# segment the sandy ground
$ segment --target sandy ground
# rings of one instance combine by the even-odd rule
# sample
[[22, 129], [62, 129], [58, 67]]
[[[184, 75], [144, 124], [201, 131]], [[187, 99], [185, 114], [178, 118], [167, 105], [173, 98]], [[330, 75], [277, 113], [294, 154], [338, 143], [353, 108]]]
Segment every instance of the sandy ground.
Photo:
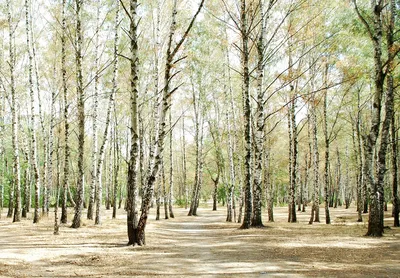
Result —
[[[4, 210], [0, 223], [0, 277], [153, 277], [157, 276], [182, 277], [272, 277], [276, 276], [287, 277], [400, 277], [400, 229], [391, 227], [386, 230], [384, 237], [380, 238], [363, 237], [366, 231], [366, 223], [356, 223], [356, 214], [354, 208], [347, 210], [340, 208], [331, 210], [333, 225], [325, 225], [323, 215], [320, 223], [308, 225], [309, 212], [298, 214], [299, 222], [292, 224], [287, 223], [287, 208], [275, 208], [276, 223], [265, 223], [267, 227], [260, 229], [240, 230], [238, 223], [225, 223], [225, 208], [214, 211], [207, 207], [199, 208], [199, 217], [187, 217], [185, 209], [175, 208], [176, 219], [155, 221], [153, 214], [147, 228], [147, 245], [143, 247], [126, 246], [127, 241], [125, 219], [125, 213], [121, 210], [116, 220], [111, 219], [111, 211], [103, 211], [103, 225], [95, 226], [92, 221], [84, 220], [84, 226], [79, 229], [72, 229], [67, 226], [61, 226], [59, 236], [53, 236], [53, 218], [44, 219], [38, 224], [32, 224], [31, 219], [25, 219], [19, 223], [11, 223], [11, 219], [6, 219]], [[388, 214], [385, 225], [392, 226], [392, 219]]]

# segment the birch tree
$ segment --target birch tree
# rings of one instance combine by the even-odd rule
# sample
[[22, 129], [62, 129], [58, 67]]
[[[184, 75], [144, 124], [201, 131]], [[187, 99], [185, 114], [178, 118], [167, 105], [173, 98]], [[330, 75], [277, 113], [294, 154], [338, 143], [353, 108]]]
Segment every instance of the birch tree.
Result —
[[92, 127], [93, 137], [92, 150], [91, 159], [92, 163], [91, 178], [92, 178], [90, 186], [89, 197], [89, 201], [87, 213], [87, 219], [93, 219], [93, 214], [94, 210], [95, 200], [97, 201], [97, 196], [95, 196], [96, 188], [96, 183], [98, 180], [98, 172], [97, 168], [98, 160], [97, 156], [98, 146], [97, 123], [98, 106], [99, 90], [99, 53], [99, 46], [100, 16], [100, 1], [98, 0], [96, 2], [96, 11], [95, 50], [94, 56], [95, 63], [94, 68], [95, 66], [94, 89], [92, 111], [92, 119], [93, 123]]
[[33, 58], [31, 49], [30, 36], [30, 17], [29, 12], [30, 8], [30, 4], [28, 0], [25, 0], [25, 12], [26, 34], [26, 38], [28, 58], [28, 83], [30, 99], [31, 109], [30, 108], [31, 116], [31, 125], [30, 129], [31, 141], [31, 154], [34, 174], [35, 190], [35, 197], [34, 214], [33, 223], [38, 223], [40, 218], [39, 205], [40, 207], [40, 191], [41, 183], [38, 164], [37, 159], [38, 159], [37, 150], [37, 143], [35, 125], [36, 127], [36, 118], [34, 94], [33, 83]]
[[242, 92], [244, 104], [244, 127], [245, 149], [245, 169], [244, 190], [245, 194], [244, 205], [245, 209], [243, 222], [241, 226], [242, 229], [250, 229], [252, 213], [252, 197], [251, 164], [252, 164], [251, 157], [252, 148], [251, 145], [252, 141], [251, 124], [250, 90], [250, 82], [249, 59], [250, 54], [249, 45], [249, 33], [251, 29], [250, 22], [248, 15], [249, 11], [245, 0], [241, 0], [240, 5], [240, 25], [241, 47], [241, 57], [242, 79]]
[[[393, 71], [394, 67], [395, 50], [390, 48], [393, 44], [394, 25], [396, 9], [394, 1], [375, 0], [370, 2], [369, 10], [372, 22], [368, 22], [369, 18], [362, 14], [356, 0], [353, 0], [356, 12], [360, 20], [363, 24], [372, 43], [374, 56], [373, 95], [373, 102], [371, 120], [371, 124], [369, 132], [363, 136], [364, 146], [364, 154], [365, 160], [363, 172], [367, 181], [370, 201], [369, 210], [368, 230], [366, 235], [371, 236], [383, 236], [384, 200], [384, 178], [386, 170], [386, 155], [389, 138], [389, 133], [392, 116], [394, 112], [394, 99], [393, 80], [390, 73]], [[387, 60], [384, 61], [382, 40], [384, 31], [387, 32], [389, 49]], [[385, 116], [382, 120], [382, 115], [383, 99], [385, 94], [384, 83], [386, 78], [387, 83], [385, 107]], [[389, 19], [389, 29], [384, 29], [383, 17], [385, 8]], [[377, 154], [376, 169], [374, 166], [375, 162], [374, 155], [375, 149]], [[385, 70], [386, 63], [388, 65]]]
[[[14, 211], [13, 222], [19, 222], [21, 218], [21, 195], [20, 172], [19, 152], [18, 135], [18, 111], [16, 95], [15, 78], [15, 63], [16, 63], [14, 39], [15, 26], [12, 11], [11, 0], [7, 0], [7, 18], [9, 26], [9, 58], [10, 80], [11, 101], [12, 133], [13, 162], [13, 180], [12, 185], [13, 189], [11, 189], [10, 200], [15, 196]], [[12, 216], [9, 214], [10, 218]]]
[[130, 140], [131, 144], [130, 149], [130, 157], [128, 166], [127, 189], [127, 201], [126, 205], [127, 209], [127, 220], [128, 236], [129, 240], [128, 245], [135, 245], [138, 241], [138, 215], [136, 202], [138, 193], [137, 182], [138, 160], [139, 150], [138, 103], [138, 49], [137, 30], [138, 26], [137, 11], [138, 2], [135, 0], [130, 0], [129, 11], [123, 6], [130, 20], [130, 27], [129, 31], [130, 43], [130, 109]]
[[75, 207], [75, 211], [74, 216], [71, 227], [74, 228], [79, 228], [81, 225], [81, 217], [83, 206], [83, 191], [84, 161], [85, 123], [85, 100], [83, 83], [82, 64], [82, 45], [83, 41], [82, 36], [82, 21], [81, 16], [82, 12], [83, 0], [75, 0], [76, 33], [75, 53], [76, 65], [77, 98], [78, 136], [78, 160], [77, 193], [77, 197]]
[[263, 82], [264, 84], [265, 46], [266, 20], [265, 15], [264, 0], [259, 0], [260, 20], [260, 32], [257, 43], [256, 43], [258, 60], [256, 72], [257, 72], [257, 98], [256, 102], [257, 104], [255, 120], [256, 123], [254, 141], [254, 165], [253, 192], [253, 213], [251, 223], [253, 227], [263, 227], [262, 218], [262, 180], [263, 158], [263, 154], [264, 148], [263, 143], [265, 126], [264, 111], [264, 89]]
[[166, 49], [166, 59], [164, 77], [164, 86], [162, 92], [162, 97], [160, 111], [155, 131], [154, 149], [149, 153], [149, 161], [147, 169], [147, 180], [145, 186], [146, 186], [142, 200], [142, 210], [137, 227], [137, 236], [134, 237], [135, 241], [128, 243], [131, 244], [145, 245], [145, 228], [147, 223], [148, 215], [153, 194], [156, 177], [162, 160], [164, 147], [164, 140], [166, 133], [166, 117], [169, 107], [169, 99], [172, 93], [177, 90], [177, 88], [171, 89], [171, 80], [176, 74], [172, 76], [172, 68], [178, 60], [174, 60], [178, 52], [187, 38], [192, 27], [204, 4], [204, 0], [201, 1], [196, 12], [185, 31], [177, 43], [173, 47], [173, 42], [176, 25], [176, 0], [174, 2], [172, 21]]
[[67, 74], [66, 57], [66, 43], [67, 35], [66, 14], [67, 4], [66, 0], [62, 0], [62, 20], [61, 43], [61, 63], [62, 85], [63, 107], [64, 138], [64, 167], [63, 171], [62, 192], [62, 204], [61, 223], [67, 224], [67, 205], [68, 199], [67, 195], [68, 191], [69, 173], [70, 169], [69, 164], [70, 153], [69, 140], [69, 116], [68, 109], [69, 105], [68, 100]]

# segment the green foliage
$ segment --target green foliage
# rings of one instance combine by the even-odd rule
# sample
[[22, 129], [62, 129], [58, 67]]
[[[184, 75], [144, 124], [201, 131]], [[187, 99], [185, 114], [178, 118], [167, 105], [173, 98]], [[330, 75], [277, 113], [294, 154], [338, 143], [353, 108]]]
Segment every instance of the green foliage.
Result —
[[226, 186], [224, 185], [220, 185], [219, 187], [218, 185], [217, 193], [217, 197], [218, 203], [222, 203], [225, 204], [226, 202], [226, 192], [227, 194]]
[[180, 207], [185, 207], [186, 203], [186, 199], [184, 198], [178, 198], [176, 199], [175, 200], [175, 205], [179, 206]]

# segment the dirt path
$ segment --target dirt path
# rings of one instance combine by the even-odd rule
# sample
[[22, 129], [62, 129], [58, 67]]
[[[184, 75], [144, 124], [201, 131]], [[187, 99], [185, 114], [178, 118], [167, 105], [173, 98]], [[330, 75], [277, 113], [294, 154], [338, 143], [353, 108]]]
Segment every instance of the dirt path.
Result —
[[[366, 228], [365, 223], [359, 224], [354, 222], [356, 217], [354, 209], [347, 210], [339, 209], [332, 210], [333, 225], [316, 224], [307, 225], [309, 213], [299, 214], [299, 223], [291, 224], [286, 223], [287, 208], [276, 208], [275, 213], [276, 222], [262, 229], [238, 230], [239, 224], [225, 222], [225, 209], [214, 212], [207, 208], [200, 208], [198, 217], [188, 217], [185, 210], [175, 208], [176, 219], [154, 221], [152, 216], [147, 231], [147, 247], [126, 247], [125, 215], [123, 211], [119, 211], [119, 218], [115, 220], [110, 219], [111, 211], [106, 211], [102, 226], [94, 226], [91, 221], [86, 221], [84, 227], [77, 230], [62, 226], [60, 236], [52, 236], [52, 219], [44, 219], [36, 226], [28, 219], [14, 225], [10, 220], [3, 217], [0, 221], [0, 277], [151, 277], [155, 276], [188, 277], [192, 276], [203, 277], [269, 277], [273, 276], [294, 277], [400, 277], [400, 229], [396, 228], [388, 229], [383, 238], [378, 239], [362, 237]], [[388, 217], [387, 226], [392, 221]]]

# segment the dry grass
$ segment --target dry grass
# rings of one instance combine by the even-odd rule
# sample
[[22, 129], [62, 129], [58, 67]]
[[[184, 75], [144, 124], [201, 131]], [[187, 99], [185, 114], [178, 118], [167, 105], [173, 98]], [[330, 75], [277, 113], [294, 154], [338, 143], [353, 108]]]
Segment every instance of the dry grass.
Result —
[[[134, 276], [143, 277], [163, 276], [178, 277], [237, 277], [241, 276], [252, 277], [289, 276], [300, 277], [400, 277], [400, 228], [387, 229], [383, 238], [364, 237], [366, 230], [366, 223], [356, 223], [356, 213], [354, 209], [331, 209], [332, 225], [326, 225], [322, 222], [308, 225], [309, 213], [298, 213], [298, 223], [291, 224], [287, 223], [287, 208], [275, 208], [275, 223], [266, 223], [266, 227], [261, 229], [239, 230], [239, 223], [225, 223], [225, 208], [213, 212], [208, 208], [200, 208], [198, 217], [188, 217], [185, 210], [175, 208], [176, 219], [155, 221], [153, 215], [147, 229], [147, 246], [141, 247], [127, 246], [125, 215], [123, 211], [119, 211], [119, 217], [115, 220], [111, 220], [111, 211], [104, 211], [103, 224], [97, 227], [90, 221], [84, 220], [85, 226], [76, 230], [63, 225], [58, 236], [53, 236], [53, 218], [42, 219], [40, 223], [34, 225], [30, 219], [17, 223], [11, 223], [11, 219], [4, 218], [4, 212], [0, 221], [0, 277], [130, 277]], [[385, 225], [391, 225], [392, 221], [388, 214]], [[321, 221], [325, 221], [322, 214]]]

